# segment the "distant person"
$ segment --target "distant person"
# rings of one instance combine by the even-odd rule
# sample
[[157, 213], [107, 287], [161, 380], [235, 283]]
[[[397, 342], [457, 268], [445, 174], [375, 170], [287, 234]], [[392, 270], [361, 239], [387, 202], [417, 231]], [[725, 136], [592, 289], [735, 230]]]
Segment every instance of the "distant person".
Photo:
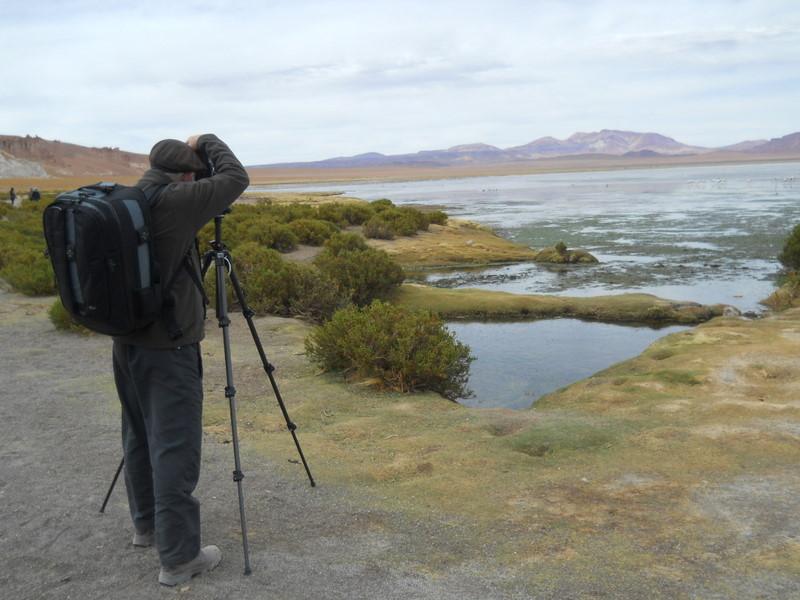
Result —
[[[201, 546], [200, 503], [192, 494], [198, 481], [201, 457], [203, 388], [200, 343], [204, 336], [204, 300], [199, 287], [200, 259], [194, 245], [195, 236], [206, 223], [229, 207], [249, 185], [249, 178], [244, 168], [229, 147], [213, 134], [190, 137], [186, 142], [170, 139], [157, 142], [149, 154], [150, 168], [135, 185], [147, 193], [153, 193], [151, 233], [159, 261], [163, 281], [173, 281], [171, 307], [167, 317], [129, 335], [113, 338], [113, 366], [116, 385], [122, 408], [122, 433], [126, 487], [134, 529], [133, 546], [156, 546], [162, 564], [158, 582], [171, 587], [186, 582], [193, 576], [215, 568], [222, 558], [217, 546]], [[207, 168], [201, 156], [213, 163], [214, 175], [195, 182], [195, 173]], [[188, 250], [190, 267], [184, 267]]]
[[9, 193], [9, 199], [12, 207], [15, 206], [16, 198], [16, 193], [14, 187], [11, 187]]
[[30, 189], [29, 197], [31, 201], [39, 201], [41, 198], [40, 191], [35, 187], [34, 187]]

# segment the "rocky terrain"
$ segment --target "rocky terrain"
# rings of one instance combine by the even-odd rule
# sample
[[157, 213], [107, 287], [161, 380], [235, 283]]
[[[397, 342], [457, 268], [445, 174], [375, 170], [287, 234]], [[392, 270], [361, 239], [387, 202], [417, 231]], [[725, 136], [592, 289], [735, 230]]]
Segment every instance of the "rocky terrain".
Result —
[[20, 136], [0, 135], [0, 178], [32, 178], [88, 176], [103, 177], [139, 175], [148, 167], [148, 160], [146, 155], [123, 151], [118, 148], [92, 148], [55, 140], [51, 141], [35, 136]]

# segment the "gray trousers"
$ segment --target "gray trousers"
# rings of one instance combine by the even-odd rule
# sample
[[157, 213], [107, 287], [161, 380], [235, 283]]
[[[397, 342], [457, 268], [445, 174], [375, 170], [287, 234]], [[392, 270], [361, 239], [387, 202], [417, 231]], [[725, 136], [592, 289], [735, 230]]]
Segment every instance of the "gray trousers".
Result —
[[116, 386], [122, 406], [122, 441], [125, 464], [125, 481], [131, 515], [135, 529], [141, 534], [153, 530], [162, 566], [170, 568], [192, 560], [200, 550], [200, 525], [199, 502], [192, 495], [198, 481], [201, 458], [202, 426], [202, 363], [199, 343], [168, 349], [153, 349], [114, 341], [113, 363]]

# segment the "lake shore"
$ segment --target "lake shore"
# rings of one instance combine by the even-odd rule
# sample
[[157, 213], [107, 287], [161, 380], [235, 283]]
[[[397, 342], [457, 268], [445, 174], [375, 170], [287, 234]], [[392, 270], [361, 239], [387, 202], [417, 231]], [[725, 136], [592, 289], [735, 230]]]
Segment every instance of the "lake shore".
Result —
[[474, 165], [439, 167], [416, 167], [402, 166], [347, 168], [265, 168], [253, 167], [247, 168], [251, 178], [251, 185], [258, 186], [368, 182], [393, 182], [515, 175], [524, 175], [655, 169], [664, 169], [692, 166], [719, 166], [743, 164], [762, 164], [800, 161], [800, 157], [794, 154], [767, 157], [747, 154], [711, 153], [707, 155], [647, 157], [611, 157], [607, 156], [561, 157], [533, 160], [519, 163]]

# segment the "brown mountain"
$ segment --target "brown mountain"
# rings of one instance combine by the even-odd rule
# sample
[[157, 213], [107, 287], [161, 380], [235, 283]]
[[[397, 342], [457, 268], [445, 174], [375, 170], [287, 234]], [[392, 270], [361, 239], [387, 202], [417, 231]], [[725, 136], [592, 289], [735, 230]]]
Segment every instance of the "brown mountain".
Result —
[[59, 177], [84, 176], [108, 177], [132, 175], [140, 175], [148, 168], [148, 159], [146, 155], [133, 153], [110, 147], [94, 148], [56, 141], [47, 140], [39, 137], [0, 135], [0, 177], [19, 177], [40, 176]]

